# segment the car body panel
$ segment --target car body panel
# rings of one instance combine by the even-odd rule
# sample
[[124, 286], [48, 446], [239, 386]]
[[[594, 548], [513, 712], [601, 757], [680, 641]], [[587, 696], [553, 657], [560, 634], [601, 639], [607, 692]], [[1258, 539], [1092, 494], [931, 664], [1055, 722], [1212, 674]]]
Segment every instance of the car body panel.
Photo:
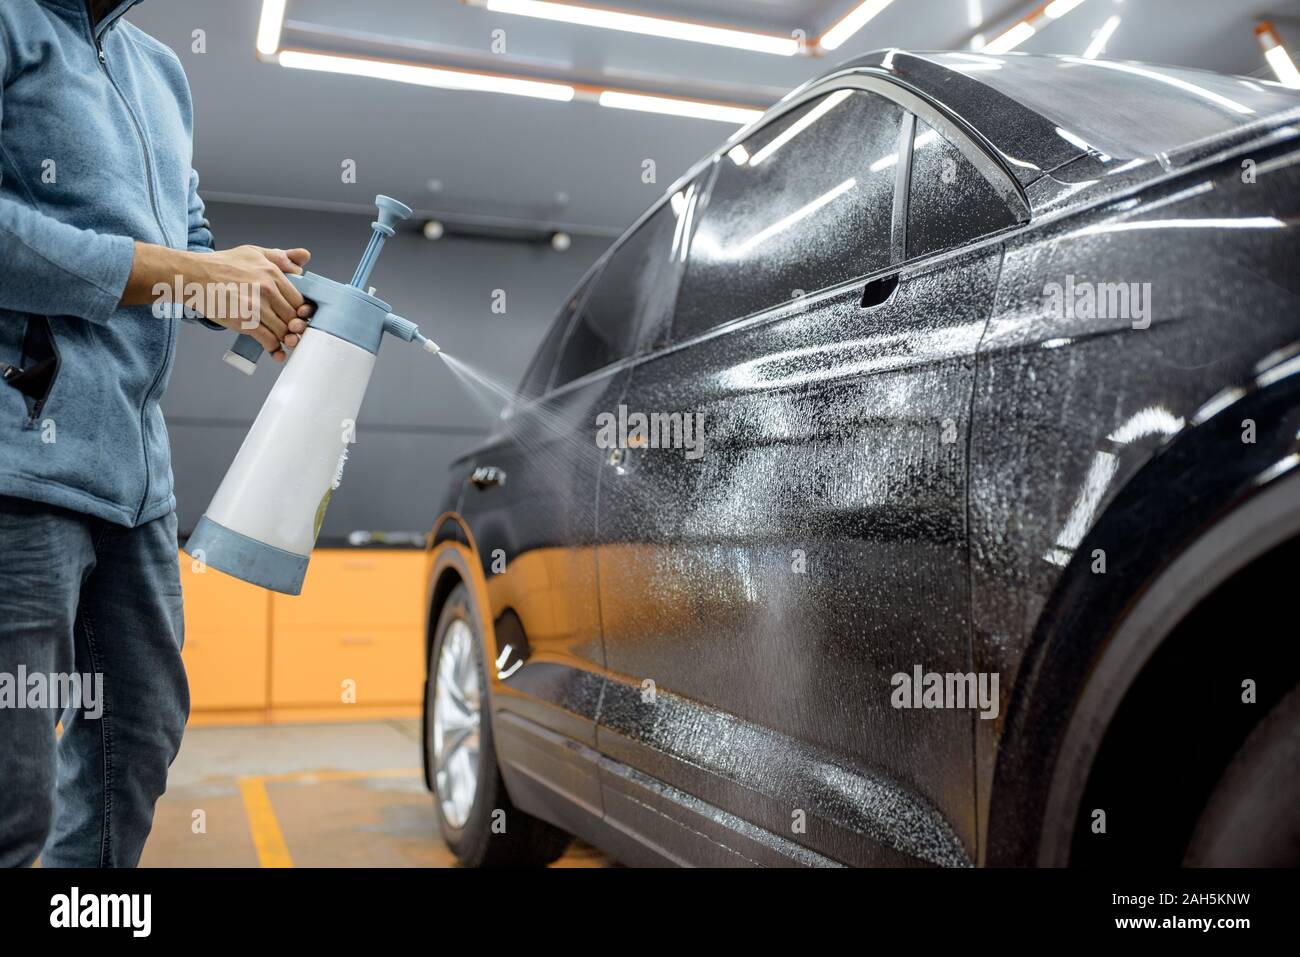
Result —
[[[895, 261], [886, 269], [671, 343], [652, 335], [636, 353], [535, 399], [515, 401], [492, 440], [454, 466], [462, 476], [488, 464], [507, 472], [507, 486], [481, 490], [462, 483], [446, 501], [456, 520], [436, 535], [434, 574], [472, 575], [497, 665], [490, 694], [506, 784], [519, 807], [583, 836], [633, 864], [1027, 864], [1039, 861], [1053, 763], [1104, 639], [1170, 559], [1243, 498], [1247, 472], [1280, 476], [1300, 460], [1288, 402], [1300, 349], [1296, 238], [1300, 109], [1227, 121], [1223, 131], [1150, 156], [1108, 155], [940, 55], [880, 51], [803, 87], [691, 170], [629, 232], [666, 203], [704, 191], [717, 162], [761, 125], [840, 85], [884, 93], [1005, 177], [1026, 222], [916, 262]], [[705, 413], [710, 453], [693, 462], [674, 449], [633, 449], [611, 460], [590, 443], [596, 415], [626, 404], [632, 410]], [[993, 673], [1001, 678], [996, 720], [957, 709], [901, 711], [889, 706], [890, 676], [912, 670]], [[1150, 324], [1135, 328], [1132, 315], [1047, 315], [1048, 284], [1078, 288], [1132, 282], [1149, 291]], [[1176, 454], [1221, 455], [1239, 402], [1261, 411], [1261, 442], [1227, 468], [1169, 476]], [[882, 306], [863, 309], [864, 284], [895, 273], [899, 286]], [[1094, 548], [1111, 541], [1110, 576], [1096, 581]], [[1176, 534], [1135, 527], [1135, 513], [1167, 518]], [[505, 575], [491, 565], [496, 547], [509, 557]], [[614, 249], [583, 280], [596, 281]]]
[[[1237, 488], [1236, 465], [1249, 463], [1250, 475], [1264, 472], [1291, 453], [1297, 428], [1269, 437], [1280, 411], [1259, 420], [1255, 443], [1242, 442], [1244, 412], [1226, 432], [1232, 441], [1204, 443], [1190, 436], [1207, 433], [1214, 416], [1230, 416], [1267, 367], [1284, 364], [1300, 345], [1300, 293], [1295, 234], [1300, 180], [1295, 141], [1249, 150], [1257, 162], [1255, 183], [1242, 183], [1240, 153], [1097, 210], [1093, 216], [1067, 218], [1008, 252], [999, 302], [980, 352], [972, 449], [971, 536], [977, 668], [1000, 671], [1005, 694], [1022, 685], [1017, 672], [1032, 644], [1057, 626], [1050, 602], [1072, 575], [1084, 575], [1095, 602], [1102, 585], [1089, 570], [1096, 547], [1107, 553], [1106, 583], [1125, 586], [1111, 613], [1118, 616], [1163, 562], [1188, 545], [1231, 499], [1219, 486]], [[1043, 283], [1068, 277], [1079, 283], [1149, 282], [1152, 308], [1149, 328], [1134, 328], [1130, 317], [1044, 318]], [[1152, 524], [1139, 532], [1128, 527], [1100, 533], [1125, 489], [1178, 443], [1191, 441], [1214, 467], [1167, 480], [1169, 502], [1148, 490], [1144, 506]], [[978, 729], [982, 816], [984, 820], [1005, 726]], [[1124, 571], [1136, 550], [1161, 560], [1140, 575]], [[1175, 500], [1193, 516], [1159, 520]], [[1273, 448], [1269, 462], [1253, 457], [1261, 443]], [[1046, 735], [1042, 723], [1017, 733]]]
[[[703, 412], [709, 447], [698, 463], [674, 449], [637, 450], [634, 469], [604, 479], [600, 517], [600, 581], [607, 663], [633, 686], [612, 688], [600, 719], [598, 748], [775, 832], [785, 831], [797, 809], [807, 814], [807, 846], [841, 860], [871, 861], [878, 843], [936, 862], [955, 863], [974, 855], [969, 712], [901, 712], [889, 706], [890, 677], [918, 666], [943, 673], [969, 671], [965, 485], [968, 416], [976, 350], [996, 289], [1000, 251], [992, 249], [947, 262], [941, 270], [906, 270], [892, 301], [871, 311], [860, 308], [861, 283], [775, 319], [637, 364], [625, 401], [630, 409]], [[636, 685], [645, 680], [690, 702], [679, 705], [692, 719], [664, 719], [662, 702], [646, 703]]]

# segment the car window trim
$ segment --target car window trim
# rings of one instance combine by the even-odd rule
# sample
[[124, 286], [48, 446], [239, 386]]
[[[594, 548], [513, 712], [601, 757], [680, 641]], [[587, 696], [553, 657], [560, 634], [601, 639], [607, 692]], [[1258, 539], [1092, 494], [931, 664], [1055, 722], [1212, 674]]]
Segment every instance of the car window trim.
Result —
[[[887, 96], [880, 97], [899, 107], [902, 113], [897, 144], [898, 160], [895, 164], [895, 179], [890, 219], [889, 260], [883, 267], [846, 282], [869, 281], [898, 271], [905, 261], [906, 241], [906, 212], [910, 183], [912, 132], [917, 118], [907, 107]], [[689, 251], [693, 244], [694, 234], [706, 217], [722, 164], [722, 157], [737, 144], [743, 143], [798, 107], [845, 89], [872, 94], [873, 90], [862, 90], [852, 85], [820, 86], [809, 89], [809, 95], [792, 101], [788, 107], [761, 118], [740, 131], [727, 141], [727, 146], [708, 157], [707, 176], [700, 177], [705, 183], [689, 235], [685, 237], [687, 253], [683, 268], [682, 285], [690, 268]], [[721, 323], [716, 328], [778, 308], [780, 304], [773, 305]], [[903, 197], [903, 215], [901, 224], [898, 219], [900, 193]], [[711, 330], [704, 330], [684, 341], [696, 340]]]
[[[709, 174], [697, 205], [691, 235], [685, 238], [689, 248], [711, 196], [717, 161], [735, 146], [808, 101], [846, 88], [878, 94], [902, 108], [913, 124], [919, 118], [960, 150], [993, 186], [1019, 219], [1017, 224], [963, 246], [929, 255], [944, 258], [990, 241], [1000, 241], [1009, 230], [1022, 228], [1032, 220], [1032, 209], [1022, 184], [1002, 163], [993, 147], [973, 128], [909, 86], [870, 67], [850, 67], [793, 92], [760, 117], [735, 132], [722, 145], [696, 162], [605, 251], [587, 274], [592, 279], [583, 299], [583, 304], [610, 257], [676, 193]], [[527, 406], [577, 385], [700, 340], [738, 324], [764, 320], [781, 312], [779, 306], [727, 322], [681, 342], [621, 359], [555, 387], [554, 376], [581, 306], [575, 310], [551, 371], [546, 391], [522, 404]], [[910, 264], [904, 259], [876, 272], [884, 275]], [[912, 150], [906, 151], [906, 164], [910, 173]], [[898, 175], [900, 180], [905, 158], [900, 154]], [[874, 279], [870, 274], [852, 282]], [[894, 211], [897, 215], [897, 179]], [[829, 292], [839, 287], [835, 286], [818, 292]], [[910, 200], [910, 182], [906, 191]]]
[[578, 289], [580, 298], [570, 314], [567, 325], [549, 372], [545, 389], [536, 398], [547, 396], [557, 388], [554, 381], [562, 358], [575, 328], [578, 318], [584, 311], [587, 301], [603, 273], [608, 257], [606, 253], [598, 262], [599, 268], [594, 268], [588, 272], [580, 282]]
[[1031, 207], [1023, 187], [978, 133], [968, 127], [966, 123], [893, 78], [876, 75], [868, 69], [858, 68], [831, 75], [815, 85], [793, 94], [764, 116], [729, 139], [720, 152], [724, 152], [786, 113], [813, 99], [846, 88], [874, 93], [894, 103], [913, 116], [923, 121], [951, 143], [972, 163], [1013, 211], [1021, 225], [1031, 220]]
[[891, 265], [898, 266], [906, 260], [908, 215], [910, 206], [910, 185], [917, 115], [909, 111], [904, 111], [898, 142], [898, 156], [891, 223]]

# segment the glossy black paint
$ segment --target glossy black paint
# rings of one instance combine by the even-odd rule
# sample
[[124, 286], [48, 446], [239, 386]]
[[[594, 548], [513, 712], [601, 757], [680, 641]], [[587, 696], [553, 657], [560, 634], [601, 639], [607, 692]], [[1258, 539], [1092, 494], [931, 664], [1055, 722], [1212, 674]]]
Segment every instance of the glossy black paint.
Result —
[[[1300, 480], [1300, 244], [1300, 111], [1225, 118], [1223, 134], [1145, 156], [1108, 156], [940, 56], [887, 51], [853, 61], [775, 107], [775, 119], [842, 88], [889, 99], [919, 118], [900, 127], [900, 144], [928, 131], [930, 147], [865, 158], [898, 169], [886, 264], [827, 288], [792, 289], [788, 300], [746, 315], [736, 290], [761, 280], [738, 266], [693, 295], [691, 333], [683, 338], [670, 308], [696, 255], [700, 230], [742, 235], [752, 206], [720, 204], [712, 187], [737, 145], [764, 143], [762, 129], [741, 132], [684, 178], [657, 209], [653, 293], [628, 291], [637, 312], [629, 354], [564, 385], [547, 374], [583, 336], [581, 307], [619, 247], [594, 267], [490, 443], [454, 466], [461, 483], [445, 507], [470, 534], [440, 538], [477, 556], [473, 567], [443, 561], [434, 576], [480, 575], [500, 671], [490, 693], [506, 782], [518, 806], [580, 833], [633, 863], [949, 864], [1057, 862], [1042, 850], [1075, 820], [1051, 820], [1057, 757], [1075, 722], [1104, 724], [1103, 716], [1074, 710], [1135, 600], [1159, 590], [1162, 569], [1267, 491]], [[984, 720], [973, 709], [901, 710], [891, 705], [892, 675], [924, 671], [999, 675], [998, 717]], [[672, 448], [597, 449], [597, 415], [628, 410], [704, 415], [706, 446], [698, 459]], [[1048, 286], [1137, 283], [1151, 308], [1143, 316], [1051, 314]], [[820, 262], [841, 240], [830, 227], [805, 239]], [[485, 466], [509, 476], [501, 486], [468, 481]], [[1001, 88], [1014, 87], [1017, 58], [1007, 57]], [[1256, 442], [1242, 442], [1242, 419], [1256, 422]], [[1117, 688], [1135, 675], [1114, 669]]]

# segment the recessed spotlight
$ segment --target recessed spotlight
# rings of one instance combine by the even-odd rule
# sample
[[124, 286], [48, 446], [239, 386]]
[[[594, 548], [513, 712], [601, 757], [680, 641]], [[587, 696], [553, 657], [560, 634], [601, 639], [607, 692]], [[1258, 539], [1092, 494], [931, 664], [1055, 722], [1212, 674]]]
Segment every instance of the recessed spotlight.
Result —
[[424, 225], [422, 231], [425, 238], [429, 240], [434, 241], [441, 239], [445, 233], [445, 227], [439, 220], [429, 220]]
[[572, 242], [571, 237], [568, 233], [562, 231], [558, 231], [552, 234], [550, 242], [553, 249], [560, 252], [567, 251], [570, 247]]

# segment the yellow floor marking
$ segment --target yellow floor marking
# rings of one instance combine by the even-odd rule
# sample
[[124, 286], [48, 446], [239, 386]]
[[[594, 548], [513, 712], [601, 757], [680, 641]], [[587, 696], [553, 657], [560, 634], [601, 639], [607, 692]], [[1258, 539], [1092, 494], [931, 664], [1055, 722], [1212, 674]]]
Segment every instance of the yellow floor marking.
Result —
[[376, 778], [390, 778], [422, 776], [421, 769], [382, 769], [369, 771], [331, 771], [301, 772], [239, 777], [238, 782], [255, 848], [261, 868], [290, 868], [294, 866], [265, 786], [267, 782], [282, 783], [288, 782], [309, 783]]
[[293, 862], [277, 820], [264, 784], [264, 779], [259, 777], [240, 777], [238, 781], [246, 812], [251, 834], [259, 860], [259, 866], [263, 868], [293, 868]]

